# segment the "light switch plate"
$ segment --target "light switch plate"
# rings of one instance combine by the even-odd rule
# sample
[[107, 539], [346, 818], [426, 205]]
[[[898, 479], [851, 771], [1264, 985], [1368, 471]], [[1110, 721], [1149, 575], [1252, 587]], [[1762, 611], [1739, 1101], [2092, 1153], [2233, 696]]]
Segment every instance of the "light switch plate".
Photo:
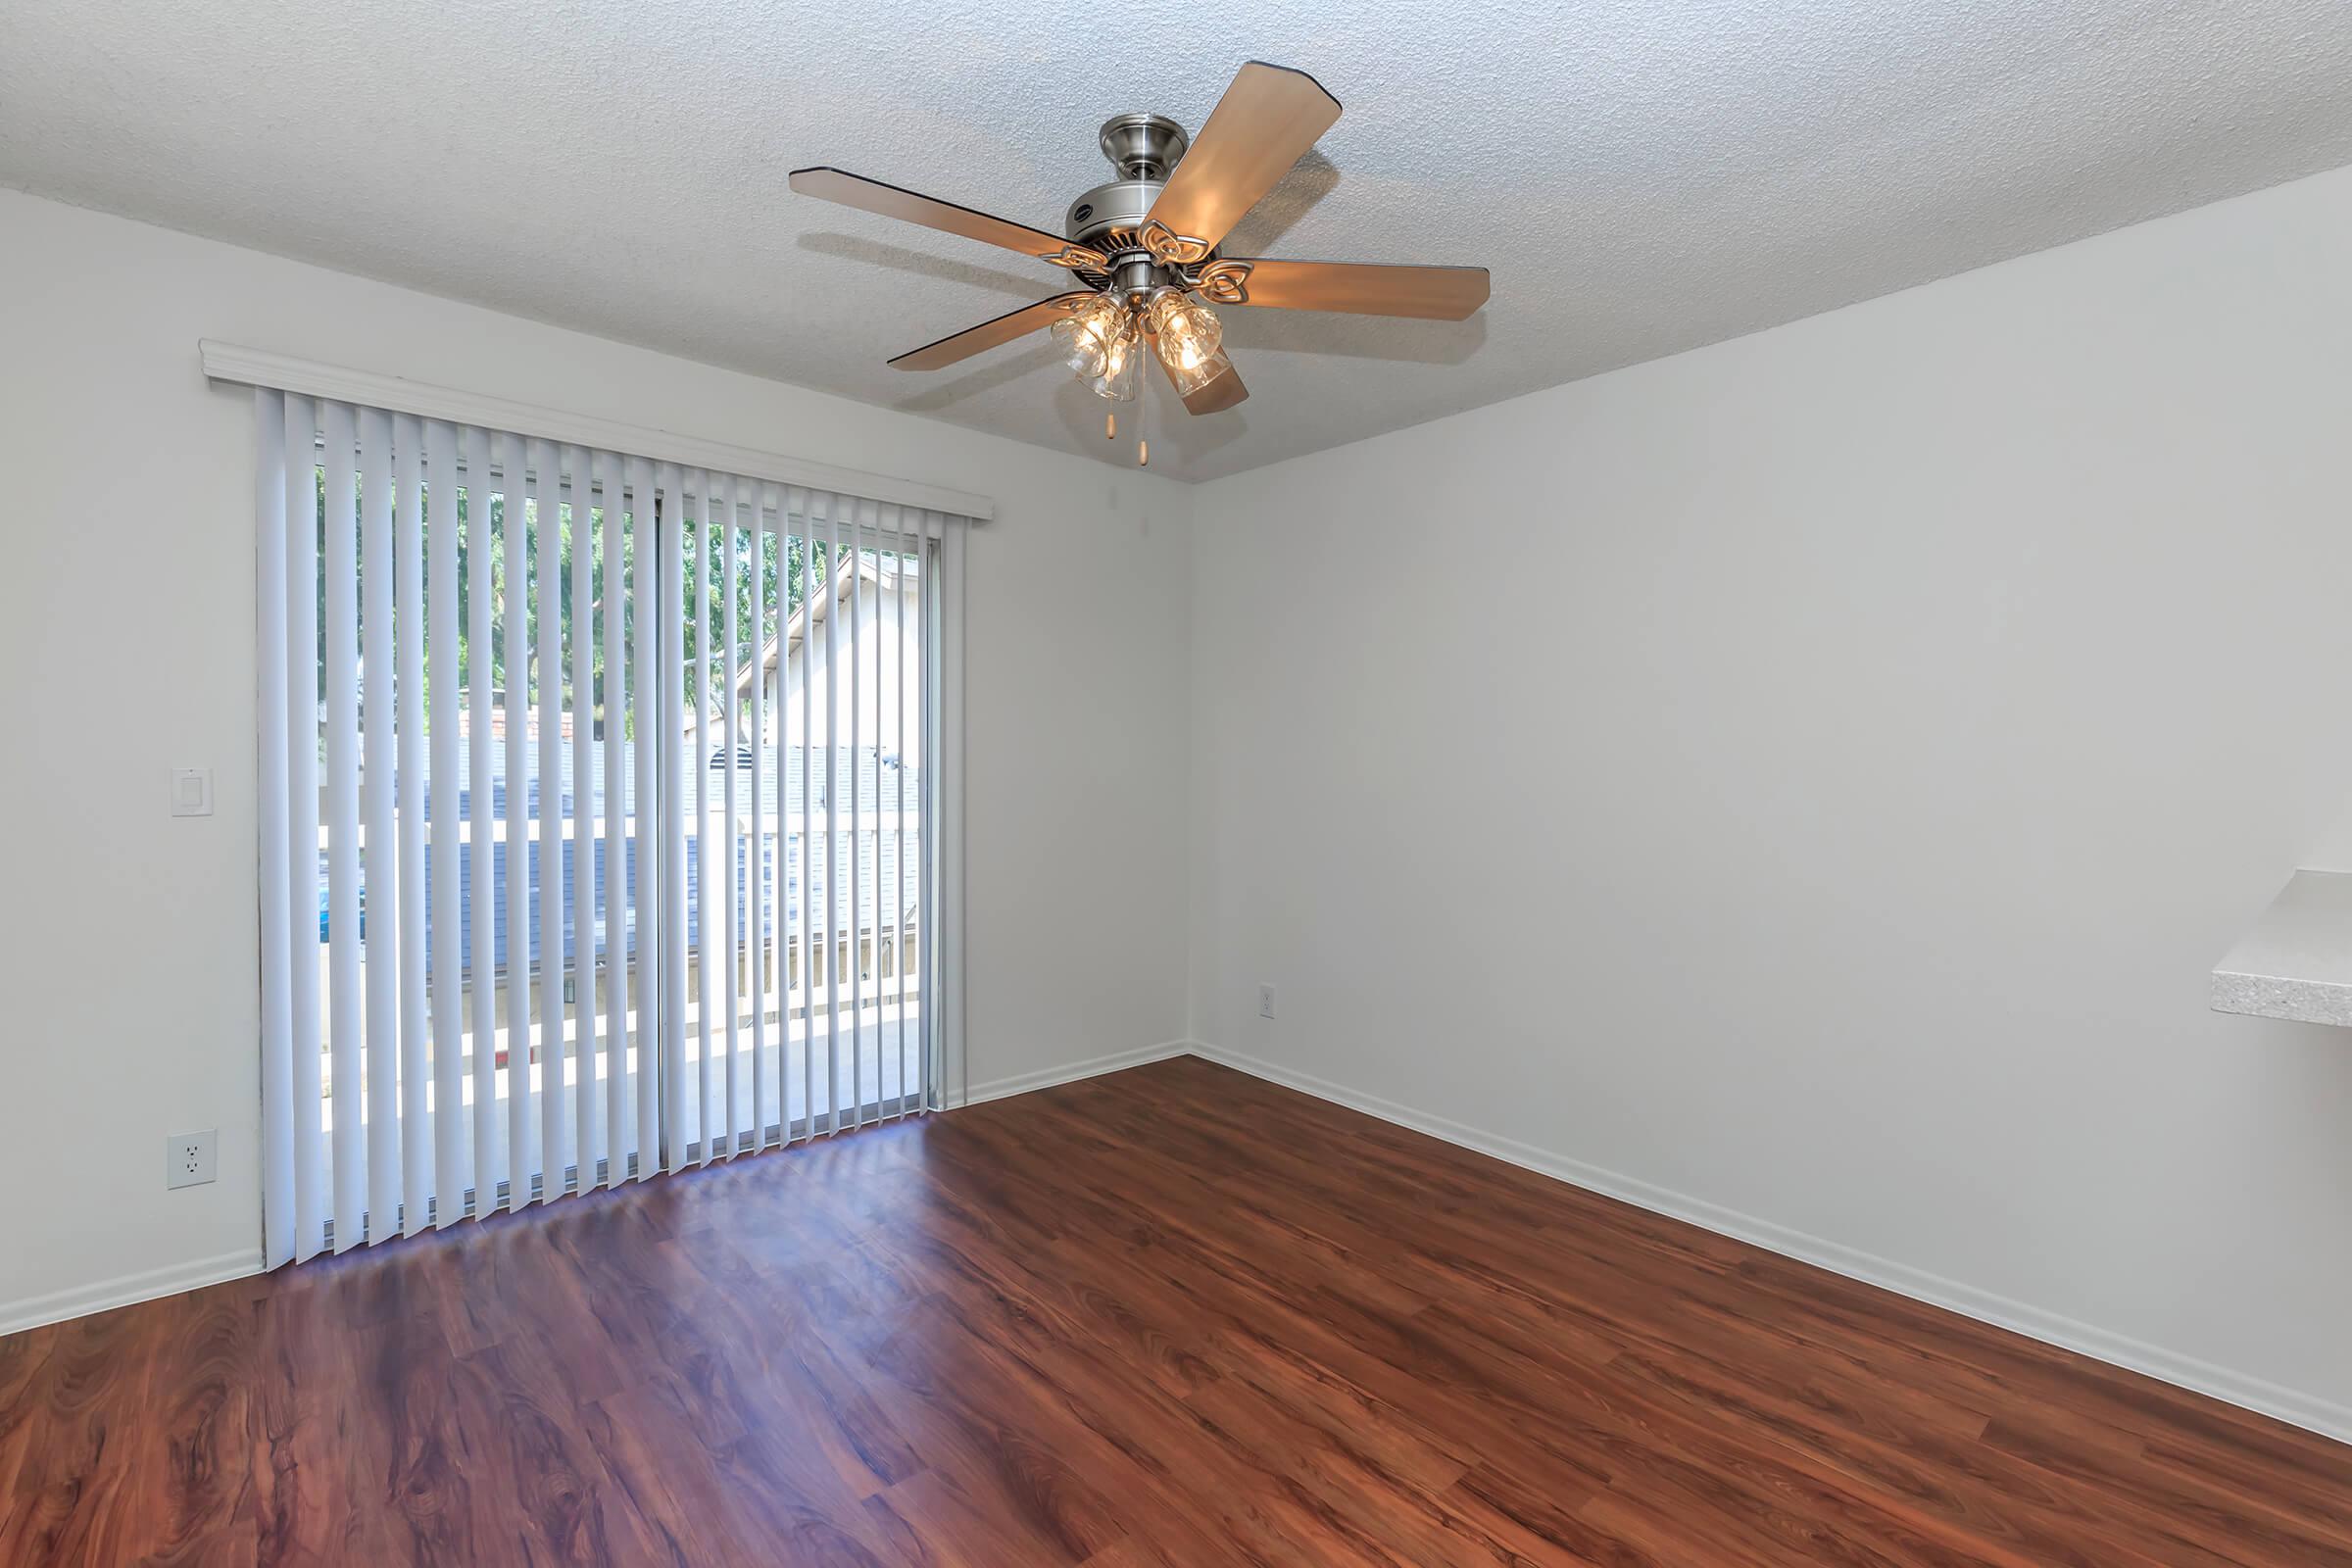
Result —
[[214, 783], [212, 769], [195, 767], [176, 767], [172, 770], [171, 813], [175, 816], [210, 816], [214, 810]]
[[167, 1187], [172, 1189], [212, 1183], [217, 1178], [217, 1129], [174, 1135], [167, 1140]]

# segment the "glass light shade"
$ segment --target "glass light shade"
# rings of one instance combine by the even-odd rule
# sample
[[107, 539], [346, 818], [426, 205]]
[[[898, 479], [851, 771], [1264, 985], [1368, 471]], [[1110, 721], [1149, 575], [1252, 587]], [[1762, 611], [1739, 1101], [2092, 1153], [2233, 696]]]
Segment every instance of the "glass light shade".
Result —
[[1144, 357], [1144, 347], [1139, 329], [1133, 317], [1122, 311], [1117, 326], [1104, 342], [1100, 370], [1091, 376], [1082, 373], [1081, 380], [1100, 396], [1114, 401], [1129, 401], [1136, 395], [1139, 367]]
[[1219, 350], [1203, 358], [1194, 358], [1181, 363], [1169, 360], [1163, 347], [1161, 356], [1180, 397], [1188, 397], [1232, 369], [1230, 359]]
[[1064, 357], [1065, 363], [1084, 380], [1101, 376], [1106, 366], [1110, 345], [1126, 323], [1127, 313], [1118, 301], [1108, 295], [1097, 294], [1075, 307], [1068, 316], [1053, 323], [1049, 333]]
[[1210, 309], [1174, 288], [1164, 287], [1154, 292], [1146, 308], [1158, 355], [1181, 395], [1188, 396], [1231, 369], [1230, 360], [1221, 352], [1221, 325]]

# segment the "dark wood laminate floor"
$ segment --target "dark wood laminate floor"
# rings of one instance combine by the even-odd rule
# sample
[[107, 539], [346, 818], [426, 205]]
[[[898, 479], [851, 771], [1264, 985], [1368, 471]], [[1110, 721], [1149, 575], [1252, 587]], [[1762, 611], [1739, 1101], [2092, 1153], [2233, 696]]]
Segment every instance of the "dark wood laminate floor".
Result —
[[0, 1341], [0, 1564], [964, 1564], [1106, 1568], [1253, 1564], [2352, 1564], [2352, 1449], [1569, 1188], [1190, 1058], [492, 1221]]

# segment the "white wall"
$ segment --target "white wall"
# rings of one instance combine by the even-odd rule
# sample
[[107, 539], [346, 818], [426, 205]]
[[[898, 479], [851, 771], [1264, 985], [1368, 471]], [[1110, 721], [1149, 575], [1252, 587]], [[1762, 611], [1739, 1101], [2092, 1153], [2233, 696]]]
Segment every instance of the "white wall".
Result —
[[[2352, 170], [1203, 487], [1197, 500], [1194, 613], [1195, 1033], [1214, 1046], [1666, 1206], [2312, 1420], [2352, 1431], [2352, 1035], [2207, 1012], [2208, 969], [2330, 826], [2352, 775]], [[1280, 984], [1280, 1019], [1257, 1017], [1258, 981]]]
[[[1000, 504], [967, 552], [968, 1073], [974, 1088], [1184, 1036], [1185, 735], [1187, 616], [1186, 489], [1168, 482], [0, 190], [0, 730], [8, 739], [0, 801], [7, 838], [0, 915], [0, 979], [11, 1002], [0, 1041], [0, 1161], [15, 1196], [0, 1208], [0, 1323], [251, 1265], [258, 1252], [254, 692], [250, 394], [203, 381], [195, 343], [206, 336], [988, 493]], [[207, 1126], [220, 1130], [219, 1183], [168, 1194], [162, 1183], [165, 1136]], [[167, 769], [177, 763], [217, 769], [218, 814], [198, 821], [167, 816]]]

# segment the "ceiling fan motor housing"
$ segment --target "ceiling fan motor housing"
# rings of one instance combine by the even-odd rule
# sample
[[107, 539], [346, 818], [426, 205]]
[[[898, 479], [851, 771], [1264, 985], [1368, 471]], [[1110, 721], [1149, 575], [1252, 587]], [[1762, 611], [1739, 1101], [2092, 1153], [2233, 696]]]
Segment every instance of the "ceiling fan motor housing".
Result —
[[[1072, 241], [1111, 256], [1115, 265], [1101, 286], [1112, 283], [1129, 290], [1143, 290], [1168, 279], [1136, 240], [1170, 173], [1189, 148], [1189, 136], [1178, 122], [1161, 115], [1132, 114], [1113, 117], [1101, 128], [1099, 145], [1120, 176], [1087, 191], [1072, 202], [1065, 215], [1065, 234]], [[1102, 274], [1081, 273], [1091, 283]]]
[[1189, 136], [1180, 124], [1167, 117], [1148, 114], [1131, 114], [1114, 117], [1102, 124], [1098, 143], [1120, 176], [1131, 179], [1163, 181], [1189, 148]]

